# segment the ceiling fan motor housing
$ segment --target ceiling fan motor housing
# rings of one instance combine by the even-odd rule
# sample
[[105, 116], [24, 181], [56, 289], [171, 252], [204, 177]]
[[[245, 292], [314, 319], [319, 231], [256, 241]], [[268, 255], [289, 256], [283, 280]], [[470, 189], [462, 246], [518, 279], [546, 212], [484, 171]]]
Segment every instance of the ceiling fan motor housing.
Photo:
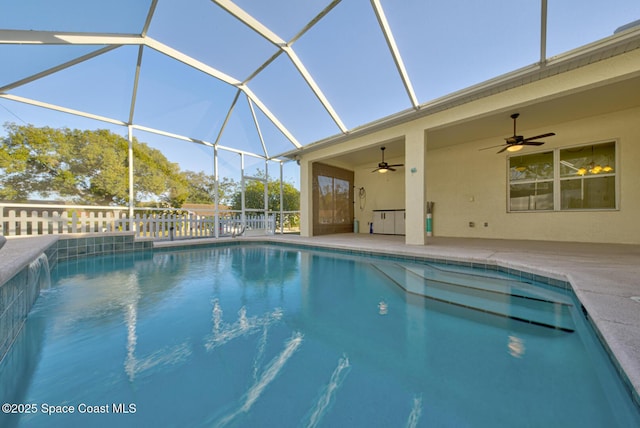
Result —
[[380, 148], [382, 153], [382, 158], [381, 162], [378, 163], [378, 167], [371, 172], [377, 172], [375, 171], [382, 172], [390, 171], [394, 171], [396, 170], [392, 167], [397, 167], [404, 166], [404, 164], [396, 164], [390, 165], [386, 162], [384, 160], [384, 152], [386, 148], [384, 146]]

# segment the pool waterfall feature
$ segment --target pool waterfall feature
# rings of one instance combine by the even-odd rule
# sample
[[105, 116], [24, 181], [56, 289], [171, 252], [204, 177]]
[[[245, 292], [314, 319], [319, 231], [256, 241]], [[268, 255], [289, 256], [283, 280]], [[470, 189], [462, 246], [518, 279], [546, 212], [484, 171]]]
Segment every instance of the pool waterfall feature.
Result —
[[10, 280], [0, 286], [0, 307], [2, 311], [0, 318], [0, 362], [9, 350], [20, 331], [28, 314], [39, 295], [41, 291], [50, 287], [51, 283], [50, 271], [47, 254], [42, 253]]
[[149, 250], [153, 244], [151, 240], [135, 240], [134, 233], [104, 233], [99, 235], [77, 235], [38, 237], [31, 238], [27, 241], [20, 238], [20, 242], [34, 244], [26, 245], [16, 250], [14, 241], [8, 241], [2, 235], [0, 241], [0, 289], [0, 362], [4, 358], [20, 331], [28, 314], [39, 295], [41, 290], [49, 287], [51, 271], [56, 268], [58, 262], [83, 258], [88, 256], [113, 254]]

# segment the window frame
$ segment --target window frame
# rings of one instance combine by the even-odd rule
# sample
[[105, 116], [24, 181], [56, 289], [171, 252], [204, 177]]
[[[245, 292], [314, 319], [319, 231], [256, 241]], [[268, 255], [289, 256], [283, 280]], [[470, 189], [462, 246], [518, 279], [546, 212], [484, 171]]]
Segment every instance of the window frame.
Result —
[[[621, 167], [620, 160], [620, 144], [617, 138], [601, 140], [593, 142], [558, 147], [551, 149], [543, 149], [525, 154], [514, 153], [506, 157], [506, 213], [538, 213], [561, 212], [606, 212], [619, 211], [621, 198], [620, 191], [620, 171]], [[562, 203], [561, 184], [566, 181], [577, 180], [575, 177], [561, 177], [560, 170], [560, 151], [575, 148], [581, 148], [614, 143], [614, 157], [615, 167], [613, 172], [594, 176], [581, 177], [584, 179], [594, 179], [604, 177], [613, 177], [615, 197], [614, 207], [610, 208], [562, 208]], [[536, 209], [523, 210], [511, 210], [511, 188], [512, 184], [519, 184], [517, 181], [512, 183], [511, 176], [511, 159], [517, 157], [521, 157], [539, 154], [551, 151], [553, 156], [553, 209], [535, 210]], [[550, 180], [541, 180], [547, 182]]]

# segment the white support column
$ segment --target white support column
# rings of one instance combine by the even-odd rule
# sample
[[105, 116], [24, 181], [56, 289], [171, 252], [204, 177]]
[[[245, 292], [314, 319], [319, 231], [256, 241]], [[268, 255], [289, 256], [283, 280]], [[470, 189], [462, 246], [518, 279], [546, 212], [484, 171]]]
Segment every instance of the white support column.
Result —
[[[129, 213], [130, 225], [133, 224], [134, 208], [135, 204], [134, 195], [135, 197], [134, 186], [134, 169], [133, 148], [133, 134], [132, 127], [130, 124], [128, 127], [128, 159], [129, 175], [128, 179], [129, 183]], [[134, 230], [131, 227], [130, 230]]]
[[214, 187], [214, 202], [215, 206], [214, 213], [214, 237], [219, 239], [220, 223], [220, 212], [219, 208], [220, 204], [219, 191], [219, 184], [218, 161], [218, 150], [217, 146], [213, 146], [213, 152], [214, 156], [213, 161]]
[[269, 160], [265, 159], [265, 171], [264, 192], [263, 199], [264, 209], [263, 213], [264, 217], [264, 223], [265, 233], [269, 232], [268, 231], [268, 226], [269, 208], [268, 204], [269, 200], [268, 190], [269, 176], [268, 165], [268, 161]]
[[246, 210], [245, 197], [245, 188], [246, 184], [245, 175], [245, 163], [244, 154], [240, 152], [241, 179], [241, 225], [243, 230], [246, 230], [246, 215], [245, 208]]
[[284, 200], [283, 175], [283, 162], [280, 162], [279, 167], [280, 165], [280, 179], [279, 184], [280, 184], [279, 188], [280, 192], [280, 214], [279, 212], [280, 218], [280, 235], [284, 234], [284, 228], [283, 230], [284, 220], [284, 212], [283, 214], [284, 208], [283, 206]]
[[409, 245], [426, 245], [426, 173], [425, 169], [426, 165], [426, 143], [424, 130], [420, 129], [412, 129], [405, 136], [405, 206], [406, 212], [405, 239], [405, 243]]
[[312, 236], [313, 228], [313, 208], [312, 204], [313, 198], [312, 167], [312, 163], [301, 159], [300, 164], [300, 235], [307, 237]]

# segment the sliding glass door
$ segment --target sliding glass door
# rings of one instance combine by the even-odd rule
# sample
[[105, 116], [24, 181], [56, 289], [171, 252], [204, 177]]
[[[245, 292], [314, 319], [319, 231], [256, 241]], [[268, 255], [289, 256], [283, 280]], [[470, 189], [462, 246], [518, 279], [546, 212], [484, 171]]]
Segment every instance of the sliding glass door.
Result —
[[313, 167], [313, 235], [353, 232], [353, 188], [354, 172], [323, 164], [316, 163]]

